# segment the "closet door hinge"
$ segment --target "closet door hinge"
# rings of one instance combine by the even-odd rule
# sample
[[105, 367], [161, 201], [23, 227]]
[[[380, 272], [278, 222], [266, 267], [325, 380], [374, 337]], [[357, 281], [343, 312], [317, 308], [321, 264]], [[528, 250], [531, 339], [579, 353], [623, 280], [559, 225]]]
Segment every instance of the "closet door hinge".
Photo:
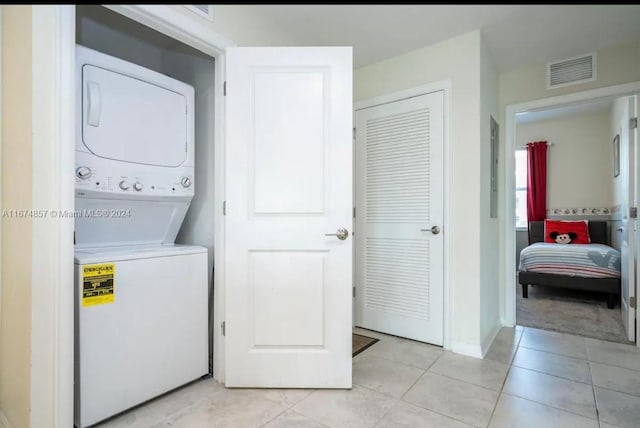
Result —
[[222, 208], [223, 217], [224, 216], [226, 216], [226, 201], [223, 201]]
[[353, 207], [353, 218], [356, 218], [356, 207]]
[[356, 138], [356, 129], [354, 126], [353, 131], [353, 140], [357, 139]]
[[228, 82], [224, 81], [223, 86], [223, 96], [226, 96], [227, 94], [227, 83]]
[[636, 298], [635, 296], [631, 297], [630, 298], [630, 307], [635, 309], [637, 307]]
[[356, 288], [355, 286], [351, 288], [353, 288], [353, 296], [355, 299], [356, 295]]
[[226, 321], [222, 321], [221, 326], [222, 336], [226, 336]]
[[638, 117], [635, 117], [630, 119], [630, 129], [634, 129], [638, 128]]
[[637, 218], [638, 207], [630, 207], [629, 212], [629, 217], [632, 218]]

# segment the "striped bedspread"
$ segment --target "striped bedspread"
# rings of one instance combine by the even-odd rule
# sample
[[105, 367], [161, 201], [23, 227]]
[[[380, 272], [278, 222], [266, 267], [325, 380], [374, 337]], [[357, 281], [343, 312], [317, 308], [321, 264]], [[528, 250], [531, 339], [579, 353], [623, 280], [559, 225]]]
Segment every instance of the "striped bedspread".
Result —
[[519, 271], [523, 271], [595, 278], [616, 278], [621, 276], [621, 267], [620, 252], [608, 246], [601, 244], [577, 244], [535, 243], [521, 250]]

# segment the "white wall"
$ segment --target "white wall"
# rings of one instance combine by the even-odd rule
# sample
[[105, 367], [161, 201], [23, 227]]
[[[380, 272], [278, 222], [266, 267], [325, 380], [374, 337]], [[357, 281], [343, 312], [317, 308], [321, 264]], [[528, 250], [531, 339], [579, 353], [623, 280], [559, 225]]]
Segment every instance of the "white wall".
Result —
[[448, 236], [453, 256], [449, 261], [449, 279], [452, 292], [452, 347], [467, 349], [480, 346], [480, 288], [481, 278], [480, 229], [481, 170], [480, 105], [480, 64], [481, 60], [480, 32], [476, 31], [354, 70], [354, 102], [445, 79], [451, 79], [452, 85], [450, 148], [445, 148], [451, 154], [451, 187], [449, 191], [450, 201], [450, 227], [443, 230]]
[[547, 149], [547, 208], [613, 207], [612, 139], [610, 135], [610, 113], [606, 112], [568, 117], [516, 125], [516, 146], [523, 149], [528, 142], [545, 140], [554, 144]]
[[214, 90], [213, 85], [215, 73], [214, 64], [212, 58], [206, 58], [178, 52], [166, 51], [163, 57], [163, 69], [174, 78], [193, 84], [195, 91], [195, 104], [196, 112], [195, 135], [195, 194], [176, 240], [176, 243], [206, 246], [208, 250], [208, 277], [211, 282], [214, 254], [214, 225], [215, 206], [214, 191], [215, 178], [214, 137]]
[[495, 244], [496, 238], [499, 234], [499, 223], [498, 218], [490, 218], [491, 174], [491, 135], [490, 120], [492, 116], [499, 124], [498, 79], [498, 74], [491, 55], [483, 41], [481, 45], [480, 80], [481, 95], [480, 100], [480, 143], [481, 149], [480, 166], [481, 170], [480, 179], [480, 239], [479, 243], [480, 265], [480, 343], [485, 347], [484, 352], [500, 326], [500, 298], [498, 276], [499, 255], [498, 248]]

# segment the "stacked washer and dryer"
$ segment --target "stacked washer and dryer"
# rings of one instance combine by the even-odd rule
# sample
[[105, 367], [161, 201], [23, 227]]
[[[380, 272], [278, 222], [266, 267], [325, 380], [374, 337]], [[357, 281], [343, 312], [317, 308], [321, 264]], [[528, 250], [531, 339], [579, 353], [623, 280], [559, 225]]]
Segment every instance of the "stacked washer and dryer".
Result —
[[91, 425], [200, 377], [208, 373], [208, 315], [207, 248], [176, 244], [175, 239], [194, 195], [194, 90], [191, 86], [159, 73], [81, 46], [76, 46], [77, 98], [75, 225], [75, 424], [80, 428]]

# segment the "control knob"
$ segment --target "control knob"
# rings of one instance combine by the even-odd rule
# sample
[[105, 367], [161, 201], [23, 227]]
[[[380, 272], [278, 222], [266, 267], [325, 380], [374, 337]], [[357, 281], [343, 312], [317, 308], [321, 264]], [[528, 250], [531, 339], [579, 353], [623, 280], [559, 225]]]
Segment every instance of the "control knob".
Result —
[[191, 183], [191, 179], [188, 177], [182, 177], [181, 182], [182, 186], [186, 188], [190, 187]]
[[83, 166], [81, 166], [76, 168], [76, 176], [81, 179], [85, 180], [91, 177], [92, 173], [91, 169], [87, 167]]
[[143, 184], [140, 182], [138, 181], [134, 183], [133, 188], [137, 191], [141, 191], [143, 188]]
[[119, 186], [122, 190], [127, 190], [129, 189], [129, 185], [126, 181], [122, 180], [124, 181], [120, 181]]

